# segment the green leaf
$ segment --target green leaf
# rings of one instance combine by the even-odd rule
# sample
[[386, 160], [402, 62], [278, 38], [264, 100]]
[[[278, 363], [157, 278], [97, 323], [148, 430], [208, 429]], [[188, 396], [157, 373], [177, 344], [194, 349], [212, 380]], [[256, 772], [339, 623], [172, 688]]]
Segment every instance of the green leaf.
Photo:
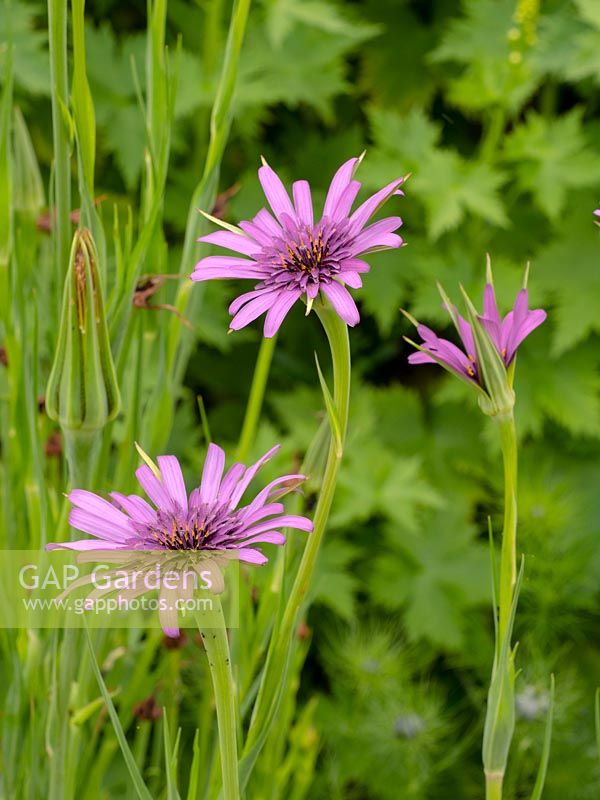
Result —
[[540, 328], [519, 351], [515, 382], [517, 423], [521, 434], [529, 432], [540, 436], [546, 418], [558, 423], [575, 435], [600, 436], [600, 374], [598, 370], [599, 358], [598, 347], [593, 340], [554, 360], [549, 359], [549, 336]]
[[562, 221], [560, 233], [540, 250], [535, 259], [532, 274], [531, 289], [541, 295], [546, 306], [552, 304], [550, 319], [553, 326], [553, 337], [550, 351], [552, 356], [558, 356], [577, 345], [592, 333], [600, 333], [600, 318], [596, 310], [600, 304], [600, 243], [597, 230], [586, 210], [594, 207], [594, 194], [575, 195], [572, 211]]
[[507, 161], [514, 163], [518, 186], [523, 190], [532, 194], [537, 205], [550, 219], [555, 220], [565, 208], [569, 189], [594, 185], [600, 178], [600, 152], [595, 152], [589, 147], [582, 123], [583, 109], [575, 109], [557, 119], [549, 119], [535, 112], [529, 112], [525, 122], [514, 130], [505, 140], [504, 156]]
[[359, 585], [358, 578], [351, 572], [350, 563], [357, 558], [358, 552], [357, 548], [344, 541], [329, 542], [327, 539], [320, 554], [312, 591], [313, 603], [326, 606], [342, 618], [350, 622], [355, 618], [355, 600]]
[[[464, 71], [449, 83], [448, 97], [453, 104], [468, 111], [480, 110], [500, 105], [514, 113], [535, 89], [537, 80], [531, 68], [527, 52], [512, 50], [510, 32], [516, 30], [518, 36], [522, 34], [515, 22], [515, 3], [511, 0], [465, 0], [465, 16], [452, 20], [438, 48], [433, 51], [431, 59], [434, 63], [451, 61], [464, 66]], [[518, 57], [510, 57], [514, 51]]]
[[506, 178], [495, 169], [483, 163], [468, 162], [453, 151], [441, 149], [433, 152], [429, 159], [420, 169], [411, 180], [411, 184], [425, 206], [430, 236], [435, 240], [447, 231], [457, 228], [463, 221], [467, 211], [493, 224], [501, 227], [506, 225], [508, 221], [499, 194], [499, 190]]
[[421, 110], [415, 109], [403, 116], [394, 111], [370, 109], [369, 121], [375, 144], [374, 150], [365, 161], [362, 173], [371, 188], [389, 181], [389, 176], [410, 171], [414, 173], [406, 185], [407, 201], [417, 197], [425, 209], [429, 234], [434, 241], [447, 231], [457, 228], [464, 220], [467, 214], [477, 216], [497, 226], [505, 226], [508, 222], [499, 190], [505, 181], [505, 176], [489, 165], [467, 160], [454, 150], [438, 147], [440, 128], [430, 121]]
[[86, 629], [88, 647], [90, 652], [92, 668], [99, 685], [111, 721], [128, 770], [130, 774], [137, 796], [142, 800], [152, 800], [152, 796], [146, 787], [128, 743], [118, 715], [104, 681], [94, 653], [89, 633]]
[[0, 23], [0, 83], [5, 83], [8, 63], [8, 49], [5, 43], [13, 42], [13, 59], [14, 81], [17, 86], [34, 95], [50, 95], [50, 81], [48, 63], [47, 30], [37, 24], [38, 9], [34, 6], [18, 0], [12, 0], [10, 4], [3, 3]]

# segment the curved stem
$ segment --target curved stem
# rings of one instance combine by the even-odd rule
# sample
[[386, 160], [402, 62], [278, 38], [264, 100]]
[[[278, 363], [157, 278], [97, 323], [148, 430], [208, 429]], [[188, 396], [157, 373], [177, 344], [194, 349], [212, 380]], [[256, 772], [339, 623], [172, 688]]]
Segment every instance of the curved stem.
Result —
[[227, 632], [220, 601], [215, 599], [216, 610], [219, 617], [219, 626], [214, 628], [200, 629], [208, 660], [213, 687], [217, 718], [224, 800], [240, 800], [238, 762], [237, 733], [236, 690], [232, 672]]
[[510, 615], [517, 574], [516, 563], [517, 511], [517, 445], [514, 418], [512, 414], [499, 420], [504, 469], [504, 518], [500, 569], [499, 616], [499, 642], [503, 641]]
[[294, 582], [280, 619], [276, 621], [244, 751], [244, 756], [241, 767], [242, 785], [246, 781], [265, 741], [285, 687], [295, 631], [311, 582], [334, 496], [348, 421], [351, 367], [349, 342], [347, 326], [330, 307], [314, 306], [327, 336], [332, 356], [334, 389], [333, 400], [339, 426], [340, 443], [331, 435], [323, 481], [313, 520], [314, 528], [307, 541]]
[[268, 338], [262, 338], [256, 363], [241, 433], [236, 452], [235, 460], [245, 463], [255, 438], [257, 428], [263, 404], [264, 397], [277, 337]]

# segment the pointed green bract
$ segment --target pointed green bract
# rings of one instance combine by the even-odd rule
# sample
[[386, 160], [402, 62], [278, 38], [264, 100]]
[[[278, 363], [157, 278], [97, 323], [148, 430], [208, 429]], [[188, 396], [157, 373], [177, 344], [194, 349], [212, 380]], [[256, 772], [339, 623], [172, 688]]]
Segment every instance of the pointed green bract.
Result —
[[515, 396], [508, 379], [507, 370], [502, 359], [489, 335], [481, 323], [479, 316], [472, 302], [463, 287], [460, 287], [466, 304], [468, 321], [471, 327], [475, 344], [478, 366], [481, 371], [483, 381], [489, 398], [480, 398], [479, 402], [482, 410], [490, 416], [506, 416], [511, 413], [515, 402]]

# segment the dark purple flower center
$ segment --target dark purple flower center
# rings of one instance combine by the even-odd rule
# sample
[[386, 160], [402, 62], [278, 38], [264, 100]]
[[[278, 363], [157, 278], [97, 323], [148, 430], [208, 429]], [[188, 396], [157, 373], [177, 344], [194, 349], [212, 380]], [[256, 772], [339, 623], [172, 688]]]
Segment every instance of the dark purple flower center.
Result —
[[274, 238], [271, 244], [263, 248], [255, 259], [270, 271], [270, 276], [260, 285], [264, 287], [298, 287], [315, 297], [321, 282], [329, 283], [342, 270], [344, 262], [352, 257], [352, 245], [355, 237], [350, 233], [349, 223], [347, 219], [332, 221], [324, 217], [316, 226], [288, 222], [281, 237]]
[[226, 506], [200, 504], [196, 507], [190, 507], [188, 512], [173, 513], [160, 510], [156, 512], [156, 521], [151, 524], [136, 523], [137, 532], [144, 538], [144, 546], [172, 550], [203, 550], [226, 549], [236, 541], [236, 537], [244, 527], [237, 512], [233, 512]]

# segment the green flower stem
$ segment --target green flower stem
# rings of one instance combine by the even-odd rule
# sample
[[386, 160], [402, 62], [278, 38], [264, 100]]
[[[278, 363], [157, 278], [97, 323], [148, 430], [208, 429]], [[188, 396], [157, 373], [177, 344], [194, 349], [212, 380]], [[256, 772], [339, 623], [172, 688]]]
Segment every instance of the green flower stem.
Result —
[[244, 751], [242, 781], [246, 781], [265, 741], [285, 686], [295, 630], [309, 589], [326, 527], [335, 491], [348, 422], [351, 368], [349, 340], [347, 327], [332, 308], [314, 305], [326, 333], [332, 355], [334, 388], [333, 400], [339, 428], [340, 442], [336, 441], [332, 431], [321, 490], [314, 515], [314, 530], [309, 536], [297, 573], [280, 621], [275, 625]]
[[498, 641], [502, 643], [508, 624], [517, 576], [516, 555], [517, 520], [517, 445], [514, 418], [512, 414], [499, 419], [501, 442], [504, 466], [504, 518], [500, 567], [499, 618]]
[[502, 800], [503, 778], [503, 774], [494, 773], [486, 776], [486, 800]]
[[261, 343], [256, 363], [241, 433], [236, 453], [235, 460], [245, 463], [255, 438], [257, 426], [259, 421], [277, 337], [269, 338], [263, 337]]
[[101, 440], [101, 431], [76, 431], [64, 429], [63, 434], [65, 452], [68, 468], [69, 488], [89, 488], [90, 479], [94, 462], [97, 454], [97, 450]]
[[203, 629], [200, 624], [200, 631], [206, 652], [212, 679], [217, 718], [224, 800], [240, 800], [238, 764], [236, 695], [236, 689], [232, 672], [227, 631], [220, 603], [216, 598], [215, 603], [219, 617], [219, 627]]
[[48, 0], [49, 38], [53, 134], [54, 148], [55, 218], [54, 222], [56, 233], [56, 271], [58, 287], [62, 286], [64, 276], [68, 263], [71, 240], [71, 224], [70, 220], [71, 202], [70, 150], [69, 136], [64, 116], [69, 106], [69, 95], [67, 57], [67, 0]]

